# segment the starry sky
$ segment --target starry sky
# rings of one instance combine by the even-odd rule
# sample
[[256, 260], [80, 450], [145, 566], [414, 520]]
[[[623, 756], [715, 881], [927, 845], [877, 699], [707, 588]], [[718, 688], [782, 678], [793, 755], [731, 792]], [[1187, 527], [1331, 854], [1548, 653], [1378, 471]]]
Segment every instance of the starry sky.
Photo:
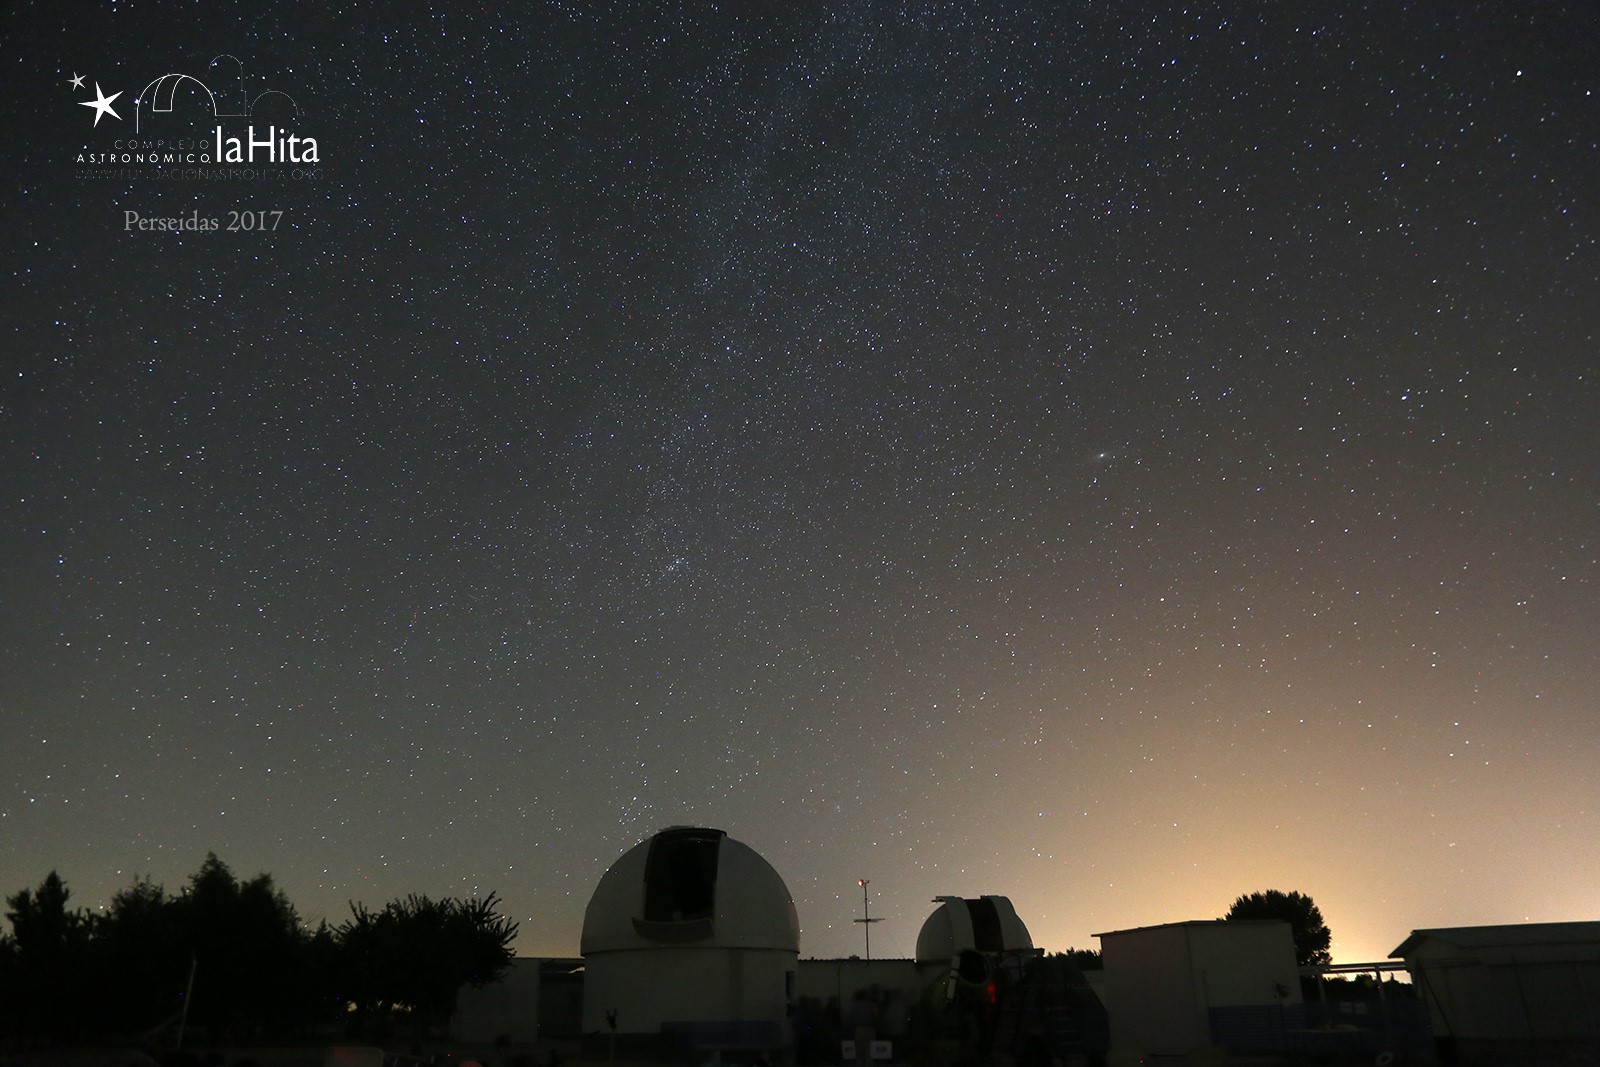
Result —
[[[806, 956], [861, 952], [859, 877], [871, 878], [874, 955], [909, 955], [934, 895], [1008, 894], [1043, 948], [1096, 947], [1098, 931], [1222, 915], [1236, 895], [1274, 887], [1313, 895], [1345, 961], [1382, 959], [1415, 927], [1600, 918], [1600, 12], [1589, 2], [566, 3], [289, 5], [18, 0], [0, 13], [0, 86], [9, 102], [0, 214], [0, 889], [9, 894], [58, 869], [80, 905], [99, 906], [141, 874], [176, 890], [212, 850], [244, 877], [268, 870], [310, 923], [407, 894], [500, 893], [524, 954], [574, 954], [588, 894], [619, 853], [669, 824], [716, 825], [763, 853], [794, 891]], [[96, 163], [133, 134], [140, 91], [170, 71], [218, 82], [216, 55], [234, 56], [263, 117], [318, 141], [317, 162], [233, 177]], [[237, 211], [283, 212], [272, 232], [129, 229], [126, 217], [228, 219]], [[193, 86], [147, 128], [211, 141]]]

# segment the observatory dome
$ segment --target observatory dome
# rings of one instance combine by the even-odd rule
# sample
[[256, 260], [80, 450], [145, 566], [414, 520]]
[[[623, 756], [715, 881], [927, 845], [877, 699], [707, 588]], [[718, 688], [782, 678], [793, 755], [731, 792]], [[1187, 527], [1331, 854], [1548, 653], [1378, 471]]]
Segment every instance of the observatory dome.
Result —
[[718, 829], [673, 826], [626, 851], [602, 877], [589, 902], [582, 929], [581, 948], [583, 955], [670, 947], [768, 949], [798, 953], [799, 925], [792, 897], [781, 877], [757, 852]]
[[1033, 948], [1031, 936], [1007, 897], [987, 895], [976, 899], [947, 896], [936, 898], [939, 906], [925, 921], [918, 936], [916, 947], [916, 959], [919, 963], [952, 960], [965, 952], [1002, 953]]

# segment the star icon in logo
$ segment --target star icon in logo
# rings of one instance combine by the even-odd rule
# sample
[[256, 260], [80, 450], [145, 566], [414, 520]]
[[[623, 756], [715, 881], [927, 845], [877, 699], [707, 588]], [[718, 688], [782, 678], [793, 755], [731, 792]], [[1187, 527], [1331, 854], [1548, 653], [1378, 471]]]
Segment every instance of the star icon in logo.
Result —
[[93, 124], [97, 127], [101, 117], [108, 113], [120, 121], [120, 116], [111, 106], [112, 102], [121, 95], [121, 91], [113, 94], [109, 97], [105, 96], [99, 85], [95, 82], [96, 100], [80, 102], [80, 106], [93, 107], [96, 111]]
[[79, 75], [75, 72], [70, 82], [71, 88], [83, 88], [84, 81], [83, 76]]

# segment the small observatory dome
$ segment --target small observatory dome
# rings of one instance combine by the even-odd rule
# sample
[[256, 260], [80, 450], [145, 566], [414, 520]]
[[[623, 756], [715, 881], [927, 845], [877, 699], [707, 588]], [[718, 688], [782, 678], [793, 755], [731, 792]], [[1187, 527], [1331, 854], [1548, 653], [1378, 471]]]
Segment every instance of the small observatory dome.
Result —
[[584, 1030], [592, 1032], [611, 1025], [607, 1017], [614, 1012], [616, 1030], [623, 1034], [692, 1033], [709, 1027], [718, 1034], [737, 1033], [746, 1045], [778, 1044], [791, 1006], [799, 951], [799, 925], [792, 897], [781, 877], [757, 852], [716, 828], [670, 827], [624, 853], [601, 878], [589, 902], [582, 929], [581, 950], [585, 958]]
[[945, 962], [959, 958], [965, 953], [995, 954], [1032, 949], [1031, 935], [1006, 896], [986, 895], [975, 899], [947, 896], [935, 898], [939, 906], [925, 921], [917, 938], [916, 959], [918, 963]]

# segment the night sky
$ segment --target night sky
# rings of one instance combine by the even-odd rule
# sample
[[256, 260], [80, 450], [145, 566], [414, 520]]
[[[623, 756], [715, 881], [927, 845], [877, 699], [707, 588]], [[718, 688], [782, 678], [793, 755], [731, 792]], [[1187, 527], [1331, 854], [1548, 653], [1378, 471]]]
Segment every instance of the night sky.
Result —
[[[524, 954], [572, 954], [591, 889], [620, 852], [669, 824], [719, 826], [764, 854], [795, 893], [805, 956], [861, 952], [859, 877], [871, 878], [874, 955], [909, 955], [935, 894], [1008, 894], [1043, 948], [1093, 947], [1100, 931], [1222, 915], [1236, 895], [1271, 888], [1310, 893], [1332, 927], [1336, 960], [1380, 959], [1416, 927], [1600, 918], [1600, 13], [1592, 2], [442, 4], [37, 3], [0, 13], [0, 85], [9, 101], [0, 220], [0, 889], [9, 895], [58, 869], [80, 905], [98, 907], [141, 874], [176, 890], [213, 850], [242, 876], [269, 871], [310, 923], [408, 894], [500, 893]], [[94, 163], [134, 130], [135, 96], [171, 71], [217, 81], [221, 54], [236, 57], [262, 117], [318, 141], [315, 166], [265, 165], [241, 180]], [[128, 211], [150, 219], [282, 211], [274, 232], [130, 230]], [[148, 128], [212, 141], [193, 88]]]

